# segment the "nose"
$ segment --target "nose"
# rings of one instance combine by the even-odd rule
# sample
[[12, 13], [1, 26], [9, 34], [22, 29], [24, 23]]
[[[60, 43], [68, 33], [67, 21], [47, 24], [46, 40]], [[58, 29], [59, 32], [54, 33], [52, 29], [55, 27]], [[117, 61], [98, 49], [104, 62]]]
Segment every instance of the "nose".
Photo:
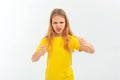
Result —
[[60, 27], [60, 24], [57, 24], [58, 27]]

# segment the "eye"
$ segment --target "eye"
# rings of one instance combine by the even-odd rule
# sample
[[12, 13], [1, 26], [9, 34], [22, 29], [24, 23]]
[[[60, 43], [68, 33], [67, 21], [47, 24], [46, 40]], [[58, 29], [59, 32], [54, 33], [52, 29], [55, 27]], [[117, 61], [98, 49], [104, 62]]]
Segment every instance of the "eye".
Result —
[[53, 22], [53, 24], [57, 24], [57, 22]]
[[60, 22], [60, 24], [63, 24], [65, 22]]

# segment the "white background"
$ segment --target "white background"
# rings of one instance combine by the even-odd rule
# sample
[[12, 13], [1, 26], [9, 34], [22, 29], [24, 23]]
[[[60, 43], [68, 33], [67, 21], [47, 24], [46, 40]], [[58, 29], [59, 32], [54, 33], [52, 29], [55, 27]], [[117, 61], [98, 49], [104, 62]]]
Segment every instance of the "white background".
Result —
[[75, 35], [83, 37], [88, 41], [94, 45], [95, 49], [95, 54], [91, 55], [83, 52], [80, 53], [76, 51], [73, 55], [73, 67], [75, 78], [75, 80], [120, 80], [120, 35], [119, 37], [120, 31], [120, 0], [68, 0], [33, 0], [0, 0], [0, 80], [44, 80], [44, 75], [46, 64], [47, 54], [41, 58], [38, 62], [32, 63], [31, 61], [31, 57], [39, 42], [46, 34], [48, 29], [49, 22], [49, 18], [51, 11], [55, 8], [61, 8], [65, 10], [69, 19], [70, 24], [71, 28]]

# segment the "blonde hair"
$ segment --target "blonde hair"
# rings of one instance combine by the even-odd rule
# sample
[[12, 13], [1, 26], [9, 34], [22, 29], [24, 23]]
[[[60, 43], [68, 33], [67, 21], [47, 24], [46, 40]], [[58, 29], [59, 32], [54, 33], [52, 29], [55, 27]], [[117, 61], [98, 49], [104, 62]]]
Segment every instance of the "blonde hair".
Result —
[[70, 51], [68, 44], [70, 39], [69, 40], [69, 35], [73, 35], [73, 34], [70, 28], [69, 21], [64, 10], [56, 8], [52, 11], [52, 12], [50, 16], [49, 25], [48, 32], [46, 36], [46, 37], [48, 40], [48, 47], [51, 48], [50, 46], [52, 45], [52, 40], [54, 35], [55, 37], [55, 33], [52, 26], [52, 18], [57, 15], [58, 16], [60, 16], [64, 18], [65, 20], [65, 27], [62, 33], [62, 37], [64, 41], [64, 48], [68, 51]]

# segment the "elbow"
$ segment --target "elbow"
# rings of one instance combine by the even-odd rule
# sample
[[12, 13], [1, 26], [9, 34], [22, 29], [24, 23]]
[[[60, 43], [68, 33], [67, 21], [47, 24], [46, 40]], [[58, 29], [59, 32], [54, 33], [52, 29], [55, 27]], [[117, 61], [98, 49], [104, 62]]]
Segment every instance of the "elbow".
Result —
[[94, 48], [89, 51], [90, 54], [94, 54], [95, 52]]
[[38, 60], [39, 59], [32, 58], [32, 60], [31, 58], [32, 62], [37, 62]]
[[82, 51], [86, 52], [90, 54], [94, 54], [95, 52], [94, 48], [87, 47], [83, 48], [82, 46], [81, 51]]
[[36, 56], [34, 55], [36, 54], [33, 54], [31, 60], [32, 62], [36, 62], [37, 60]]
[[93, 49], [89, 49], [85, 50], [81, 50], [83, 51], [90, 54], [94, 54], [95, 52], [95, 50]]
[[34, 62], [36, 61], [32, 55], [31, 61]]
[[35, 59], [33, 59], [33, 56], [31, 60], [33, 62], [35, 62]]
[[95, 50], [92, 44], [89, 48], [89, 52], [90, 54], [94, 54], [95, 52]]
[[96, 52], [93, 50], [88, 53], [93, 54]]
[[86, 52], [90, 54], [94, 54], [95, 52], [94, 48], [92, 47], [86, 47], [85, 52]]

